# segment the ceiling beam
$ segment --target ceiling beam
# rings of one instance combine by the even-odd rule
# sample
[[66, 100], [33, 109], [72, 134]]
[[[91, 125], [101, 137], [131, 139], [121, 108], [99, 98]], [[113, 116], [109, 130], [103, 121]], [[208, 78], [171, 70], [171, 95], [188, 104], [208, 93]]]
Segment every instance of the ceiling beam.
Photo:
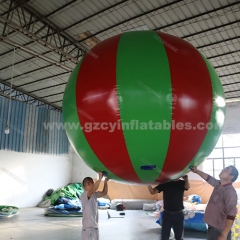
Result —
[[219, 29], [220, 28], [224, 28], [224, 27], [236, 24], [238, 24], [239, 26], [240, 20], [236, 20], [236, 21], [225, 23], [227, 24], [218, 25], [220, 26], [215, 26], [211, 28], [210, 28], [197, 32], [183, 36], [182, 39], [188, 38], [198, 35], [208, 32]]
[[35, 15], [40, 21], [44, 22], [53, 29], [55, 30], [55, 32], [59, 34], [66, 39], [73, 45], [77, 47], [79, 49], [85, 53], [89, 51], [89, 49], [85, 47], [85, 46], [81, 44], [70, 35], [62, 29], [60, 28], [55, 24], [47, 17], [43, 15], [35, 9], [28, 4], [25, 0], [13, 0], [17, 3], [23, 6], [23, 9], [27, 10], [31, 13]]
[[[20, 49], [24, 50], [23, 46], [24, 47], [35, 42], [40, 43], [44, 48], [48, 48], [52, 52], [59, 54], [59, 63], [66, 61], [71, 61], [75, 64], [79, 61], [79, 57], [83, 56], [87, 52], [89, 51], [89, 47], [84, 45], [80, 43], [62, 29], [60, 28], [50, 20], [45, 16], [40, 13], [35, 9], [30, 6], [27, 1], [21, 0], [11, 0], [11, 3], [9, 0], [9, 10], [7, 14], [7, 18], [3, 17], [4, 13], [0, 17], [0, 21], [3, 22], [4, 26], [13, 29], [13, 31], [9, 33], [9, 31], [4, 31], [0, 39], [8, 43], [7, 39], [11, 40], [9, 37], [12, 33], [17, 32], [21, 33], [26, 37], [33, 40], [29, 42], [22, 45]], [[46, 36], [42, 36], [41, 31], [45, 28], [47, 28], [50, 34], [54, 34], [53, 39], [54, 41]], [[78, 49], [77, 54], [68, 54], [70, 48], [74, 48]], [[69, 3], [64, 5], [53, 12], [52, 14], [67, 6], [76, 1], [72, 1]], [[10, 52], [6, 51], [6, 52], [1, 54], [1, 56]], [[39, 22], [39, 25], [34, 23]], [[13, 2], [14, 7], [11, 6]], [[11, 16], [9, 16], [11, 11]]]
[[[52, 51], [62, 55], [68, 60], [69, 60], [75, 64], [77, 64], [78, 60], [73, 57], [66, 52], [61, 49], [61, 48], [56, 46], [49, 42], [44, 40], [40, 37], [23, 28], [19, 25], [1, 16], [0, 17], [0, 21], [4, 23], [8, 26], [14, 29], [15, 29], [15, 31], [20, 33], [30, 39], [34, 39], [34, 41], [40, 44], [44, 47], [46, 47]], [[6, 38], [7, 39], [11, 40], [7, 37], [5, 37], [4, 35], [0, 37], [4, 42]]]
[[80, 42], [78, 43], [84, 42], [84, 41], [93, 37], [99, 34], [107, 31], [118, 26], [133, 20], [149, 14], [153, 12], [155, 12], [159, 10], [167, 7], [172, 7], [170, 6], [177, 4], [175, 3], [183, 2], [183, 0], [177, 0], [172, 2], [161, 6], [150, 10], [143, 13], [137, 15], [133, 17], [127, 19], [123, 21], [117, 23], [113, 25], [99, 31], [77, 42]]
[[82, 19], [72, 24], [65, 28], [63, 29], [66, 30], [75, 26], [94, 17], [100, 15], [100, 14], [112, 9], [120, 5], [129, 1], [130, 0], [125, 0], [121, 1], [108, 7], [97, 12]]
[[224, 10], [223, 9], [231, 7], [236, 5], [239, 4], [239, 1], [235, 1], [237, 2], [234, 2], [230, 4], [222, 6], [218, 8], [207, 11], [190, 17], [174, 22], [170, 24], [153, 29], [155, 31], [161, 30], [167, 28], [168, 28], [174, 25], [178, 25], [178, 24], [198, 18], [208, 14], [214, 13], [220, 10]]
[[28, 85], [38, 82], [50, 79], [61, 76], [67, 74], [69, 74], [69, 72], [63, 72], [65, 73], [61, 73], [53, 75], [39, 79], [38, 79], [34, 81], [29, 82], [19, 85], [18, 86], [18, 87], [22, 87]]
[[221, 86], [226, 86], [236, 84], [240, 84], [240, 82], [233, 82], [235, 83], [230, 83], [224, 84]]
[[32, 91], [28, 92], [30, 93], [39, 92], [37, 91], [45, 90], [51, 88], [51, 89], [57, 87], [62, 86], [67, 84], [66, 81], [65, 83], [61, 83], [54, 85], [42, 88]]
[[45, 56], [31, 49], [16, 42], [9, 39], [8, 38], [1, 35], [0, 34], [0, 39], [6, 43], [14, 47], [17, 47], [28, 53], [32, 54], [32, 55], [48, 62], [51, 63], [55, 64], [57, 66], [70, 72], [74, 69], [72, 68], [71, 68], [55, 60]]
[[[41, 102], [44, 107], [48, 108], [51, 106], [51, 107], [58, 111], [61, 111], [61, 107], [58, 106], [47, 101], [36, 96], [37, 95], [30, 94], [24, 90], [17, 87], [13, 85], [11, 87], [11, 84], [9, 83], [4, 82], [1, 78], [0, 80], [0, 83], [8, 87], [10, 91], [10, 89], [11, 89], [15, 90], [15, 94], [18, 94], [20, 92], [25, 95], [29, 97], [28, 98], [26, 101], [23, 102], [27, 102], [28, 103], [33, 100], [37, 102]], [[23, 98], [15, 98], [15, 95], [13, 94], [11, 94], [11, 98], [21, 101], [24, 101], [21, 99]], [[0, 90], [2, 96], [9, 97], [9, 93], [8, 95], [4, 93]]]

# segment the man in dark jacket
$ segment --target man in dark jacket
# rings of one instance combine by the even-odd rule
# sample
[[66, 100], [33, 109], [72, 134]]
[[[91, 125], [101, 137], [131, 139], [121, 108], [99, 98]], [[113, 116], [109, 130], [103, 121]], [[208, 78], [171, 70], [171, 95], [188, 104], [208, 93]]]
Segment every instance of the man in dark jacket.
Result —
[[169, 239], [170, 234], [172, 226], [174, 231], [176, 240], [182, 240], [183, 238], [184, 226], [184, 215], [182, 211], [184, 209], [183, 202], [184, 191], [189, 189], [190, 185], [188, 180], [188, 176], [186, 175], [187, 176], [182, 176], [183, 180], [177, 179], [166, 183], [160, 184], [154, 188], [150, 186], [148, 186], [148, 188], [149, 192], [153, 195], [158, 193], [163, 192], [164, 208], [164, 210], [162, 220], [163, 220], [162, 225], [162, 231], [161, 240], [169, 240]]

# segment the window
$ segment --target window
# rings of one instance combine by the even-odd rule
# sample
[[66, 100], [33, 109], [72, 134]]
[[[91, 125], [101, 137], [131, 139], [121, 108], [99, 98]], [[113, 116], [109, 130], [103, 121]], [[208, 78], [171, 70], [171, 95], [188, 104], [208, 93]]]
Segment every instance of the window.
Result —
[[213, 169], [214, 169], [213, 163], [212, 159], [206, 159], [203, 164], [204, 168], [203, 171], [208, 174], [212, 176], [214, 175]]
[[219, 139], [215, 147], [215, 148], [222, 147], [222, 140], [223, 142], [222, 138], [222, 134], [219, 138]]
[[223, 163], [223, 159], [213, 159], [213, 164], [214, 162], [213, 167], [214, 171], [213, 172], [213, 176], [217, 179], [219, 179], [219, 175], [223, 168], [224, 168], [223, 165], [224, 165]]
[[234, 148], [224, 148], [224, 157], [240, 157], [240, 147], [236, 147]]
[[218, 149], [219, 148], [215, 148], [211, 153], [209, 156], [209, 158], [223, 158], [223, 152], [222, 148]]
[[234, 164], [235, 161], [234, 158], [228, 158], [230, 159], [226, 158], [224, 161], [224, 167], [228, 167], [227, 166], [231, 165], [235, 166], [235, 162]]
[[240, 134], [230, 134], [226, 135], [223, 135], [223, 143], [224, 147], [240, 147]]
[[219, 179], [219, 175], [223, 168], [228, 167], [226, 166], [232, 165], [236, 167], [239, 171], [239, 176], [237, 180], [235, 181], [240, 181], [240, 134], [231, 134], [229, 135], [221, 135], [218, 142], [212, 152], [208, 157], [203, 163], [203, 171], [208, 174], [215, 177], [217, 179]]
[[[240, 158], [235, 158], [235, 165], [238, 170], [240, 170]], [[239, 174], [240, 174], [240, 173], [239, 172]]]

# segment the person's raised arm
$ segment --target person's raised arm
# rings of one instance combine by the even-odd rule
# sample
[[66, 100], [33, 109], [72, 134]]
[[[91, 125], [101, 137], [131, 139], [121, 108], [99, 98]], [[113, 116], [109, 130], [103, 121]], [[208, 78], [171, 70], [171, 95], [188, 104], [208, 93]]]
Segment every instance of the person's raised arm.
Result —
[[149, 185], [147, 186], [149, 191], [151, 195], [153, 195], [157, 193], [159, 193], [159, 192], [156, 188], [152, 188], [152, 187], [153, 186]]
[[102, 172], [98, 172], [98, 174], [99, 176], [97, 181], [95, 182], [93, 187], [92, 190], [89, 190], [87, 196], [90, 197], [91, 197], [94, 192], [96, 192], [99, 187], [101, 180], [103, 176], [103, 173]]
[[98, 195], [99, 198], [104, 196], [107, 195], [108, 191], [108, 183], [109, 179], [107, 178], [105, 178], [104, 182], [104, 186], [102, 191], [100, 192], [99, 193], [99, 197]]
[[201, 177], [206, 181], [209, 175], [199, 170], [198, 170], [196, 166], [194, 166], [190, 168], [192, 172], [196, 173], [197, 174]]
[[182, 177], [184, 179], [185, 183], [184, 187], [187, 191], [190, 187], [190, 183], [189, 182], [188, 175], [186, 175]]

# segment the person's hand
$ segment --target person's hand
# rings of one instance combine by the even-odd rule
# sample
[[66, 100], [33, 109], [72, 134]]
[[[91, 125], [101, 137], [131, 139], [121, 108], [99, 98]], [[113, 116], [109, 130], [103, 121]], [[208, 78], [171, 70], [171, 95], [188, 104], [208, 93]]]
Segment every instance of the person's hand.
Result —
[[216, 240], [227, 240], [227, 238], [228, 234], [225, 234], [223, 231], [218, 237], [218, 239]]
[[109, 178], [106, 177], [104, 181], [107, 182], [109, 181]]
[[197, 173], [198, 170], [196, 166], [192, 166], [190, 169], [192, 172]]
[[187, 179], [188, 181], [188, 175], [185, 175], [181, 177], [186, 181]]

